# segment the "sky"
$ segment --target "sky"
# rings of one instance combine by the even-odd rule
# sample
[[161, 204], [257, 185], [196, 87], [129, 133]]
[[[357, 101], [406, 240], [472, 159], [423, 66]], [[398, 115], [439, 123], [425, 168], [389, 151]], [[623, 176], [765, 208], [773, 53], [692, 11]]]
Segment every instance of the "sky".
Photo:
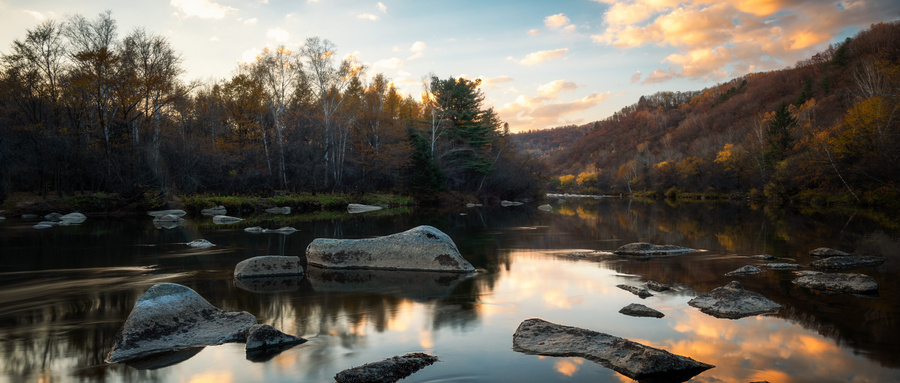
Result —
[[60, 21], [76, 13], [92, 19], [108, 9], [117, 23], [120, 39], [136, 28], [165, 37], [181, 55], [185, 81], [229, 79], [242, 60], [252, 60], [263, 48], [299, 49], [308, 37], [318, 36], [335, 44], [338, 57], [354, 56], [369, 68], [368, 77], [382, 72], [401, 92], [419, 97], [423, 76], [480, 78], [486, 101], [515, 132], [597, 121], [637, 101], [640, 96], [663, 91], [700, 90], [748, 73], [786, 68], [876, 23], [900, 19], [900, 0], [720, 0], [567, 0], [545, 1], [508, 0], [452, 1], [412, 0], [88, 0], [0, 0], [0, 53], [9, 53], [11, 44], [46, 19]]

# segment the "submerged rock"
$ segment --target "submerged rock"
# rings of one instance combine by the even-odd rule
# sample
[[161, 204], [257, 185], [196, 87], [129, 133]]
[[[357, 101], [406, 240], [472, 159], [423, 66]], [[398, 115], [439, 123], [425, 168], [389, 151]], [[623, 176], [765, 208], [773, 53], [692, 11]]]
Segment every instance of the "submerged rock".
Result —
[[552, 206], [548, 204], [544, 204], [546, 205], [542, 205], [538, 206], [538, 209], [544, 211], [550, 211], [552, 210]]
[[640, 257], [655, 256], [673, 256], [689, 252], [695, 251], [694, 249], [671, 245], [659, 245], [640, 242], [638, 243], [632, 243], [624, 245], [615, 250], [613, 253], [622, 256], [636, 256]]
[[220, 205], [217, 206], [212, 208], [201, 209], [201, 214], [203, 215], [210, 216], [221, 215], [225, 215], [227, 214], [227, 210], [224, 206]]
[[820, 274], [805, 275], [793, 280], [792, 283], [803, 287], [818, 290], [839, 293], [870, 293], [878, 291], [878, 285], [874, 278], [864, 274], [844, 273], [818, 273]]
[[290, 214], [291, 210], [291, 208], [287, 206], [283, 207], [276, 207], [265, 209], [265, 212], [269, 213], [278, 214]]
[[688, 304], [699, 309], [706, 314], [719, 318], [738, 319], [743, 317], [775, 312], [782, 306], [774, 302], [755, 292], [744, 290], [743, 286], [737, 281], [732, 281], [728, 285], [717, 288], [706, 294], [691, 299]]
[[672, 290], [672, 287], [669, 285], [654, 281], [649, 281], [646, 283], [646, 287], [651, 290], [653, 290], [659, 292], [665, 291]]
[[626, 315], [638, 317], [651, 317], [660, 318], [665, 317], [663, 313], [659, 311], [646, 306], [641, 304], [635, 304], [633, 303], [619, 310], [619, 312]]
[[768, 264], [761, 265], [761, 267], [770, 270], [776, 270], [780, 271], [789, 270], [787, 271], [799, 270], [803, 268], [803, 266], [798, 264], [784, 263], [766, 263]]
[[283, 346], [292, 346], [304, 343], [306, 339], [286, 334], [266, 324], [256, 324], [249, 329], [246, 340], [246, 351], [256, 351], [265, 349], [276, 348], [282, 349]]
[[174, 209], [170, 209], [172, 210], [150, 211], [149, 210], [148, 215], [155, 217], [158, 217], [167, 215], [171, 215], [179, 217], [183, 217], [187, 214], [184, 210]]
[[639, 288], [639, 287], [622, 284], [615, 286], [617, 287], [630, 292], [638, 296], [642, 299], [646, 298], [653, 295], [647, 289]]
[[35, 229], [43, 229], [50, 228], [57, 225], [57, 223], [55, 222], [46, 221], [42, 221], [32, 227]]
[[244, 339], [247, 330], [258, 322], [256, 317], [246, 312], [226, 312], [215, 307], [190, 288], [172, 283], [165, 283], [152, 286], [138, 300], [116, 337], [116, 341], [106, 360], [110, 363], [123, 362], [163, 352], [220, 344]]
[[300, 263], [300, 258], [296, 256], [283, 256], [269, 255], [267, 256], [258, 256], [243, 260], [236, 265], [234, 272], [234, 278], [241, 278], [268, 277], [295, 275], [303, 275], [303, 269]]
[[243, 221], [243, 219], [224, 215], [218, 215], [213, 217], [213, 222], [216, 224], [228, 224]]
[[307, 248], [306, 255], [309, 265], [327, 268], [358, 268], [463, 272], [475, 272], [474, 267], [461, 256], [455, 244], [449, 236], [434, 227], [422, 225], [404, 232], [382, 237], [362, 239], [327, 239], [319, 238], [312, 241]]
[[730, 272], [726, 273], [725, 276], [742, 276], [751, 275], [761, 273], [765, 271], [755, 266], [750, 265], [746, 265], [742, 267]]
[[[598, 362], [630, 378], [639, 380], [658, 377], [679, 381], [685, 380], [715, 366], [700, 362], [688, 357], [672, 354], [667, 351], [651, 347], [612, 335], [584, 329], [556, 324], [532, 317], [522, 322], [513, 336], [513, 350], [520, 352], [550, 356], [581, 357]], [[677, 380], [678, 376], [683, 380]]]
[[203, 248], [204, 247], [209, 247], [216, 246], [213, 244], [205, 239], [198, 239], [187, 243], [188, 246], [193, 247], [199, 247]]
[[820, 247], [809, 252], [810, 256], [821, 257], [847, 256], [851, 254], [838, 250], [824, 247]]
[[836, 271], [845, 270], [862, 267], [876, 266], [884, 263], [884, 259], [879, 257], [869, 256], [834, 256], [828, 258], [820, 259], [812, 262], [810, 266], [818, 270]]
[[504, 201], [501, 201], [501, 206], [504, 207], [519, 206], [524, 204], [523, 202], [502, 200]]
[[366, 205], [360, 204], [349, 204], [347, 208], [348, 213], [355, 214], [367, 212], [380, 210], [383, 208], [379, 206]]
[[396, 356], [379, 362], [369, 363], [362, 366], [356, 367], [339, 372], [334, 378], [337, 383], [360, 383], [364, 382], [379, 383], [395, 382], [408, 376], [438, 361], [437, 357], [422, 353], [412, 353], [401, 356]]

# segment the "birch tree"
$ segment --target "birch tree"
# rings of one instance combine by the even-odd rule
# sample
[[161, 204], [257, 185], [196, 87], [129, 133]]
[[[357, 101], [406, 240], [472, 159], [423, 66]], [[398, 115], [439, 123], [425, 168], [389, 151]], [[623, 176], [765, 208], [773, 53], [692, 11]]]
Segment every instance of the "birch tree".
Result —
[[261, 83], [267, 95], [268, 105], [275, 127], [275, 134], [279, 151], [279, 169], [281, 185], [285, 189], [288, 183], [287, 178], [285, 154], [285, 113], [304, 75], [299, 53], [281, 46], [273, 50], [265, 49], [255, 62], [255, 73]]

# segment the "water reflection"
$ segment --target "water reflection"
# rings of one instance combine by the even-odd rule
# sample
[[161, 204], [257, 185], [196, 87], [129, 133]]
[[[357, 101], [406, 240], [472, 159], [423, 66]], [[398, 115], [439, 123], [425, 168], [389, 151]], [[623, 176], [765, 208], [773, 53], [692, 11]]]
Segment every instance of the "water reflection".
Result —
[[[746, 318], [735, 321], [712, 318], [685, 304], [690, 298], [731, 281], [724, 274], [746, 264], [761, 264], [748, 255], [768, 253], [808, 265], [807, 250], [824, 246], [865, 254], [888, 255], [900, 246], [898, 234], [858, 215], [850, 217], [711, 204], [658, 204], [616, 199], [569, 201], [546, 212], [529, 205], [503, 209], [476, 208], [459, 211], [305, 220], [290, 216], [271, 221], [249, 219], [245, 226], [296, 226], [300, 231], [287, 237], [244, 233], [242, 223], [217, 227], [206, 217], [189, 217], [180, 227], [159, 231], [147, 219], [90, 219], [83, 224], [41, 232], [11, 218], [0, 229], [0, 381], [164, 381], [168, 382], [329, 381], [342, 369], [418, 350], [438, 355], [444, 361], [414, 375], [416, 380], [531, 381], [631, 381], [619, 374], [582, 358], [545, 358], [511, 352], [511, 335], [520, 322], [529, 317], [610, 333], [718, 366], [692, 379], [697, 382], [900, 380], [900, 335], [896, 331], [900, 317], [900, 261], [890, 258], [881, 266], [862, 270], [880, 282], [878, 298], [821, 294], [791, 285], [792, 273], [771, 271], [738, 279], [747, 289], [756, 291], [785, 306], [776, 316]], [[263, 323], [310, 340], [260, 363], [249, 362], [241, 344], [206, 347], [182, 362], [150, 370], [102, 363], [118, 330], [139, 296], [153, 284], [172, 281], [192, 288], [218, 308], [250, 311]], [[305, 277], [248, 284], [232, 278], [233, 267], [241, 260], [258, 255], [301, 255], [311, 239], [319, 237], [358, 238], [396, 233], [426, 223], [450, 234], [468, 261], [486, 271], [470, 277], [366, 272], [336, 273], [307, 270]], [[595, 250], [608, 251], [635, 240], [678, 245], [706, 250], [677, 257], [637, 261], [592, 257], [577, 259], [564, 256], [572, 251]], [[676, 286], [675, 290], [641, 300], [615, 285], [641, 283], [649, 279]], [[633, 318], [617, 313], [625, 305], [639, 302], [666, 313], [666, 318]], [[208, 250], [188, 250], [182, 243], [202, 237], [218, 245]]]

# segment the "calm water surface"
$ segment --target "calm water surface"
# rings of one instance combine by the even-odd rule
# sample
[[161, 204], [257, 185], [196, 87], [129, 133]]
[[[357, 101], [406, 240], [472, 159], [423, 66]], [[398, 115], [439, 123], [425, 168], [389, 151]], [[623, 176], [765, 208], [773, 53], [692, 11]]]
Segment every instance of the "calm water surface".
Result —
[[[769, 210], [729, 204], [665, 204], [613, 199], [583, 199], [554, 204], [551, 212], [538, 211], [535, 204], [505, 209], [476, 208], [447, 212], [404, 211], [390, 215], [380, 212], [326, 219], [298, 216], [258, 216], [233, 225], [214, 225], [209, 217], [194, 216], [177, 229], [154, 228], [149, 217], [90, 218], [82, 225], [33, 230], [34, 221], [9, 218], [0, 222], [0, 382], [330, 382], [340, 370], [410, 352], [424, 352], [438, 356], [440, 361], [403, 381], [540, 382], [627, 382], [631, 379], [583, 358], [538, 357], [512, 351], [512, 335], [520, 322], [531, 317], [613, 334], [717, 366], [691, 379], [696, 382], [900, 382], [900, 263], [900, 234], [858, 215], [831, 215]], [[107, 365], [103, 361], [137, 298], [155, 283], [174, 282], [191, 287], [216, 306], [226, 310], [245, 310], [281, 330], [310, 340], [267, 360], [249, 360], [241, 343], [192, 350], [176, 355], [174, 360], [145, 365]], [[314, 269], [276, 289], [236, 282], [231, 277], [235, 264], [249, 257], [270, 254], [302, 256], [308, 242], [317, 237], [358, 238], [390, 234], [426, 223], [449, 233], [467, 259], [483, 271], [469, 278], [452, 278], [426, 273], [359, 273], [340, 279]], [[761, 264], [747, 256], [768, 253], [805, 265], [812, 261], [806, 252], [820, 246], [887, 257], [885, 265], [859, 270], [878, 279], [878, 295], [825, 295], [791, 285], [792, 273], [770, 271], [751, 277], [724, 277], [725, 273], [747, 264]], [[688, 299], [735, 280], [783, 305], [779, 314], [732, 320], [713, 318], [687, 305]], [[608, 251], [634, 241], [681, 245], [705, 251], [669, 258], [637, 262], [604, 257], [572, 258], [570, 252], [591, 250]], [[638, 285], [650, 279], [676, 286], [676, 291], [643, 299], [615, 287], [618, 283]], [[629, 303], [642, 303], [666, 313], [664, 318], [632, 318], [617, 312]], [[276, 228], [287, 224], [300, 230], [290, 235], [244, 233], [243, 228], [253, 226]], [[203, 237], [217, 245], [210, 249], [192, 250], [183, 243]]]

